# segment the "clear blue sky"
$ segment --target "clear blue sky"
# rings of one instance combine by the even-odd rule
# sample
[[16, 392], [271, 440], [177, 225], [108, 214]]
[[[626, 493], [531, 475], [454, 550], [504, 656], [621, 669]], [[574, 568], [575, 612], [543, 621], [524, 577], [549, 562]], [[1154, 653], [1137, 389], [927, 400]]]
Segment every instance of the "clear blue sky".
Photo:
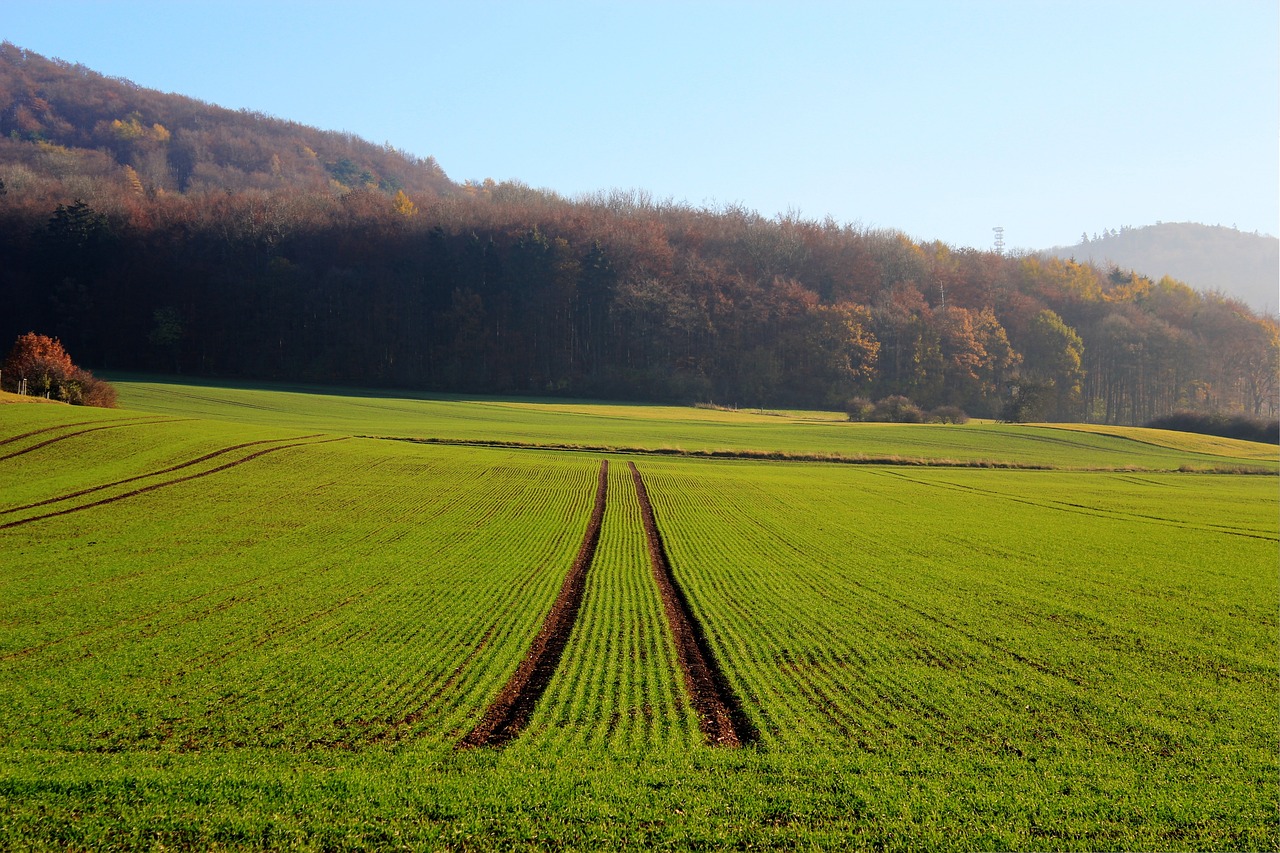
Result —
[[610, 188], [635, 188], [697, 205], [737, 203], [771, 217], [781, 212], [902, 230], [913, 237], [986, 248], [999, 224], [1011, 249], [1074, 243], [1082, 232], [1165, 221], [1194, 221], [1280, 234], [1280, 30], [1276, 0], [880, 0], [741, 2], [482, 2], [367, 2], [28, 0], [2, 4], [0, 39], [146, 86], [357, 135], [436, 159], [452, 179], [512, 178], [570, 196]]

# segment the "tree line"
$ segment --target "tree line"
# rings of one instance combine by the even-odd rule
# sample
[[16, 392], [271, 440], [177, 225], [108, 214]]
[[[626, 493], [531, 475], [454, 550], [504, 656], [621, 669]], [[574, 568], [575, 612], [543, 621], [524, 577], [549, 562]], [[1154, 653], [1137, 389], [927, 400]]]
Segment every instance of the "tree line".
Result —
[[[11, 45], [0, 50], [0, 291], [0, 340], [34, 329], [57, 337], [94, 368], [484, 392], [709, 402], [745, 406], [845, 406], [850, 399], [901, 396], [926, 409], [953, 407], [975, 416], [1138, 423], [1183, 410], [1276, 416], [1278, 327], [1240, 303], [1177, 283], [1065, 260], [1017, 257], [914, 240], [900, 233], [789, 216], [769, 219], [739, 207], [700, 208], [617, 190], [571, 200], [512, 181], [453, 184], [434, 164], [355, 140], [327, 139], [320, 131], [152, 93], [22, 52], [15, 72]], [[233, 123], [236, 146], [217, 146], [222, 119]], [[174, 144], [200, 133], [204, 148]]]

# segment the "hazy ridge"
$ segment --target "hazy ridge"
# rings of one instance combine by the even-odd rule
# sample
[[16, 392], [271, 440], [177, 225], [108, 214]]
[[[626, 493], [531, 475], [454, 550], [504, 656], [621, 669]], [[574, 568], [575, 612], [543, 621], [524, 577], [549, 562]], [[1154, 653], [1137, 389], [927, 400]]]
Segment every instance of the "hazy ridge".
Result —
[[1203, 291], [1218, 291], [1244, 302], [1257, 311], [1273, 314], [1277, 311], [1280, 283], [1280, 239], [1270, 235], [1244, 232], [1226, 226], [1179, 222], [1106, 231], [1074, 245], [1053, 247], [1042, 254], [1074, 259], [1104, 267], [1112, 265], [1136, 271], [1155, 280], [1167, 275]]

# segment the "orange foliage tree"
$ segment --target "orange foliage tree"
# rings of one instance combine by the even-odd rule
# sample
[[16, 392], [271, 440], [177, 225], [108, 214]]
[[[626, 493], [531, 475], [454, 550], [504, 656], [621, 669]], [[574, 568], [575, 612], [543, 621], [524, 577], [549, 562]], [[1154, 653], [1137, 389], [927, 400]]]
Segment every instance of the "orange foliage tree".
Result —
[[117, 396], [111, 385], [96, 378], [88, 371], [76, 367], [58, 339], [29, 332], [18, 337], [10, 351], [0, 371], [4, 386], [12, 390], [19, 390], [21, 382], [26, 381], [25, 391], [30, 394], [54, 396], [69, 403], [105, 407], [113, 407]]
[[76, 367], [58, 339], [29, 332], [18, 337], [3, 364], [3, 378], [6, 385], [11, 386], [21, 380], [26, 380], [29, 393], [43, 395], [55, 389], [60, 383], [74, 374]]

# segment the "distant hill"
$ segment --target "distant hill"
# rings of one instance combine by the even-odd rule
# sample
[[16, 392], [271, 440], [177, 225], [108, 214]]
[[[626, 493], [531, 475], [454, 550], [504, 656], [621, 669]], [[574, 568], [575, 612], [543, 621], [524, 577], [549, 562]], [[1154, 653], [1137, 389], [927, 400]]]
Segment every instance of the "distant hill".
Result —
[[[486, 393], [704, 402], [777, 408], [832, 407], [907, 396], [915, 408], [990, 417], [1138, 424], [1182, 409], [1276, 417], [1280, 322], [1161, 274], [1227, 290], [1242, 263], [1268, 284], [1249, 303], [1275, 306], [1275, 240], [1193, 225], [1118, 232], [1062, 252], [1098, 265], [1035, 255], [1006, 255], [913, 240], [902, 234], [789, 216], [771, 220], [739, 207], [697, 208], [618, 191], [571, 199], [515, 181], [451, 182], [435, 161], [341, 134], [152, 90], [0, 42], [0, 346], [29, 331], [60, 338], [76, 360], [93, 368]], [[1141, 234], [1166, 235], [1164, 257], [1210, 258], [1208, 275], [1120, 251]], [[1270, 259], [1256, 263], [1245, 244], [1270, 241]], [[1108, 259], [1135, 273], [1108, 270]]]
[[1103, 267], [1110, 265], [1137, 272], [1157, 280], [1166, 275], [1204, 291], [1221, 291], [1264, 313], [1275, 313], [1280, 302], [1280, 240], [1273, 236], [1242, 232], [1232, 228], [1191, 223], [1162, 223], [1157, 225], [1106, 232], [1072, 246], [1050, 248], [1041, 254], [1087, 262]]
[[45, 57], [0, 41], [0, 158], [10, 190], [53, 173], [78, 176], [73, 191], [89, 201], [126, 168], [126, 180], [145, 193], [295, 189], [303, 191], [374, 189], [392, 193], [401, 189], [413, 194], [447, 194], [456, 188], [432, 158], [420, 158], [386, 145], [376, 145], [347, 133], [324, 131], [258, 113], [225, 109], [188, 97], [142, 88], [127, 80], [108, 77], [79, 65]]

